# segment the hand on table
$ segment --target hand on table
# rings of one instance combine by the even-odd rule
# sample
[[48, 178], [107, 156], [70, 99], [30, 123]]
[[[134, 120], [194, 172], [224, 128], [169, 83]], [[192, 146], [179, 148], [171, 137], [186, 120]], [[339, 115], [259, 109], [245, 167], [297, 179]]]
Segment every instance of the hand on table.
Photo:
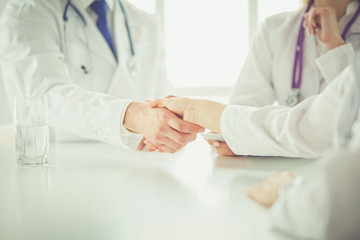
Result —
[[324, 42], [327, 46], [329, 50], [333, 49], [342, 45], [346, 43], [342, 38], [338, 28], [337, 16], [335, 8], [331, 7], [314, 7], [305, 15], [304, 22], [304, 27], [307, 27], [309, 33], [318, 37], [320, 41]]
[[274, 173], [260, 185], [255, 185], [249, 189], [247, 191], [247, 196], [262, 205], [267, 207], [271, 207], [275, 202], [277, 199], [279, 189], [286, 184], [290, 183], [296, 177], [290, 172], [286, 171], [286, 172], [277, 173], [277, 172]]
[[[141, 134], [158, 149], [163, 152], [173, 153], [179, 150], [190, 142], [195, 141], [197, 133], [203, 132], [204, 128], [180, 119], [177, 115], [165, 108], [152, 108], [143, 103], [133, 102], [129, 106], [126, 112], [123, 125], [130, 131]], [[142, 149], [145, 145], [141, 142], [138, 147], [138, 149]]]
[[[236, 156], [236, 155], [230, 148], [226, 142], [222, 142], [211, 140], [206, 140], [211, 147], [213, 147], [218, 154], [218, 155], [223, 156]], [[215, 133], [213, 132], [212, 132], [210, 133]]]

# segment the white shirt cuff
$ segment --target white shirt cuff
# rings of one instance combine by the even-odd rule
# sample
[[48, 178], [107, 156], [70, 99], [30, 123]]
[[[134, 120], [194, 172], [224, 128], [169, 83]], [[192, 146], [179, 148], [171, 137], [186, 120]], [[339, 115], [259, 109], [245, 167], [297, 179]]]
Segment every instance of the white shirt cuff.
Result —
[[319, 68], [322, 75], [327, 84], [331, 83], [335, 78], [339, 76], [342, 71], [347, 67], [352, 64], [355, 55], [355, 51], [351, 43], [348, 43], [329, 51], [325, 54], [321, 56], [316, 59], [316, 63]]
[[126, 112], [128, 107], [133, 101], [131, 100], [129, 100], [128, 103], [126, 103], [124, 108], [122, 110], [120, 120], [120, 133], [122, 137], [130, 136], [134, 134], [133, 133], [129, 131], [125, 128], [123, 124]]

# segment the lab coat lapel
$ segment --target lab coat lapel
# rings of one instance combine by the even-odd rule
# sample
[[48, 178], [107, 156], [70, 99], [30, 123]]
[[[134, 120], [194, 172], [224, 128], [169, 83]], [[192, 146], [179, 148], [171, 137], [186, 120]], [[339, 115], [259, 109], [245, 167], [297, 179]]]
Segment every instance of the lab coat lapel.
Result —
[[[117, 0], [115, 1], [114, 12], [114, 43], [118, 58], [118, 66], [115, 73], [112, 81], [108, 88], [107, 93], [111, 95], [117, 95], [120, 93], [121, 96], [133, 97], [132, 95], [136, 90], [136, 86], [135, 81], [130, 75], [127, 66], [127, 60], [131, 58], [130, 46], [129, 42], [128, 35], [125, 24], [125, 20], [120, 7]], [[121, 82], [121, 84], [118, 83]]]
[[88, 24], [90, 43], [90, 49], [100, 57], [115, 65], [117, 65], [116, 59], [115, 58], [110, 48], [102, 34], [93, 20], [87, 15], [86, 14]]
[[[314, 91], [313, 94], [317, 94], [320, 90], [319, 88], [320, 84], [319, 80], [321, 79], [321, 74], [319, 69], [316, 63], [317, 55], [318, 55], [317, 50], [316, 41], [314, 36], [309, 34], [310, 33], [306, 30], [305, 29], [304, 56], [303, 84], [306, 89], [311, 89]], [[317, 74], [316, 79], [320, 79], [318, 80], [314, 81], [310, 81], [307, 79], [315, 79], [314, 73], [315, 74]]]
[[103, 59], [112, 64], [115, 66], [117, 65], [116, 59], [115, 59], [111, 50], [107, 43], [102, 34], [99, 30], [96, 24], [92, 18], [88, 15], [87, 9], [90, 5], [93, 0], [72, 0], [77, 9], [81, 12], [85, 19], [87, 24], [86, 28], [87, 36], [89, 44], [89, 47], [94, 54], [97, 58]]

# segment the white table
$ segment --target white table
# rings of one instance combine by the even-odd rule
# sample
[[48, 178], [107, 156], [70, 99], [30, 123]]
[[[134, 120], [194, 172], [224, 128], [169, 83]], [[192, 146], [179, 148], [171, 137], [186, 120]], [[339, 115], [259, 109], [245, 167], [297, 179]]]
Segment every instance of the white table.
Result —
[[59, 240], [75, 239], [80, 240], [143, 240], [147, 239], [166, 240], [219, 239], [223, 240], [240, 239], [287, 239], [287, 236], [268, 230], [267, 210], [248, 199], [245, 192], [251, 184], [259, 183], [273, 171], [292, 170], [297, 174], [306, 175], [314, 168], [316, 161], [296, 159], [242, 157], [219, 157], [210, 152], [209, 146], [200, 138], [184, 150], [174, 155], [131, 151], [99, 143], [51, 143], [49, 164], [45, 167], [20, 167], [16, 165], [13, 144], [0, 144], [0, 239], [9, 240], [40, 240], [44, 239]]

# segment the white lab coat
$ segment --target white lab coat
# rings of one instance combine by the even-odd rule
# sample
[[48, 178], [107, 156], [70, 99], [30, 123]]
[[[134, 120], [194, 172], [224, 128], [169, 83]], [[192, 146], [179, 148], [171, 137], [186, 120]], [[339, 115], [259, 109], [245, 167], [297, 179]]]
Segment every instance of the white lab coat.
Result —
[[[221, 130], [227, 143], [234, 153], [241, 155], [270, 155], [294, 157], [320, 157], [332, 149], [338, 118], [337, 114], [342, 106], [341, 98], [348, 87], [342, 79], [338, 79], [336, 84], [332, 82], [352, 63], [355, 53], [359, 48], [359, 37], [348, 39], [352, 42], [318, 56], [317, 40], [306, 31], [305, 42], [303, 79], [301, 89], [301, 95], [307, 99], [293, 109], [285, 107], [285, 102], [291, 87], [292, 72], [296, 45], [300, 23], [303, 15], [303, 10], [280, 14], [267, 19], [255, 37], [248, 57], [232, 93], [230, 105], [225, 110], [221, 119]], [[349, 4], [345, 16], [339, 21], [339, 26], [342, 31], [358, 7], [358, 0]], [[350, 35], [360, 29], [360, 17], [350, 30]], [[314, 96], [322, 92], [325, 93], [318, 98]], [[273, 106], [276, 100], [280, 106]]]
[[354, 137], [347, 148], [340, 151], [329, 159], [324, 159], [322, 170], [318, 173], [297, 186], [288, 188], [285, 194], [280, 197], [270, 211], [270, 222], [272, 227], [286, 232], [302, 239], [325, 239], [329, 240], [336, 239], [359, 239], [360, 231], [360, 213], [359, 208], [360, 190], [359, 185], [360, 177], [359, 173], [360, 165], [360, 122], [357, 122], [354, 132]]
[[[124, 22], [124, 17], [116, 0], [113, 15], [113, 41], [117, 51], [118, 63], [96, 25], [86, 10], [92, 1], [88, 0], [71, 0], [84, 16], [87, 23], [87, 28], [71, 7], [68, 12], [69, 20], [66, 25], [67, 41], [65, 37], [63, 15], [66, 1], [60, 0], [10, 0], [2, 16], [0, 26], [0, 55], [2, 72], [9, 98], [20, 96], [48, 96], [49, 104], [49, 122], [52, 127], [63, 130], [76, 135], [113, 144], [128, 144], [134, 134], [129, 133], [122, 125], [125, 111], [131, 100], [143, 100], [168, 95], [172, 87], [166, 79], [163, 38], [155, 18], [142, 12], [131, 5], [123, 1], [129, 20], [136, 56], [142, 66], [142, 73], [136, 78], [132, 78], [127, 67], [127, 62], [131, 55], [128, 37]], [[82, 64], [86, 66], [90, 74], [86, 74], [81, 69]], [[135, 136], [135, 142], [139, 140], [139, 136]]]

